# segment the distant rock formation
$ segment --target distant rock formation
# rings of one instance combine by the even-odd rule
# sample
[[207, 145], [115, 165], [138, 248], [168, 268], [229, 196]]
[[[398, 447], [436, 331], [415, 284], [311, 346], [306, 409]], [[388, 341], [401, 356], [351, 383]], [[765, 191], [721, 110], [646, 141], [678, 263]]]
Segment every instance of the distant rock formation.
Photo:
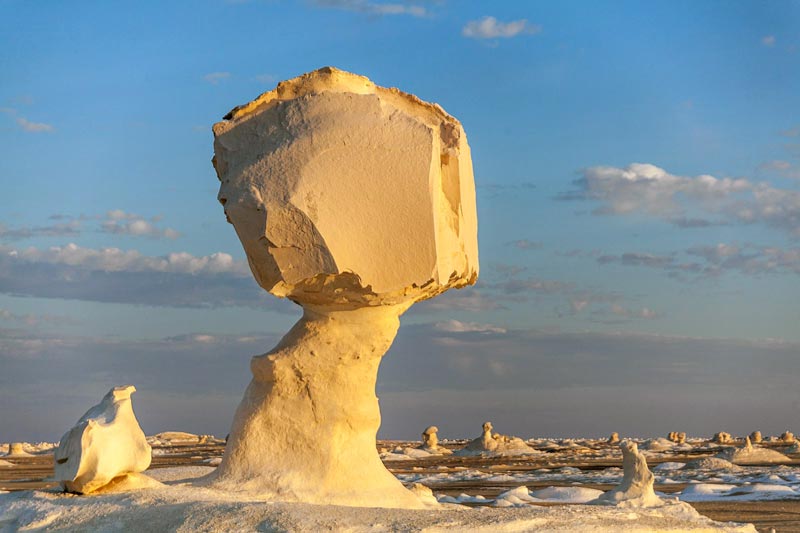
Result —
[[527, 445], [521, 438], [492, 433], [493, 427], [491, 422], [487, 421], [482, 426], [483, 431], [481, 436], [473, 440], [465, 447], [453, 453], [456, 455], [463, 456], [493, 454], [504, 455], [525, 454], [540, 453]]
[[719, 453], [715, 457], [729, 461], [734, 464], [741, 465], [767, 463], [780, 463], [791, 462], [791, 459], [779, 452], [766, 448], [754, 447], [749, 437], [746, 437], [744, 445], [740, 448], [732, 447], [726, 449]]
[[779, 437], [781, 442], [786, 443], [794, 443], [795, 441], [795, 437], [793, 433], [789, 431], [785, 431]]
[[435, 426], [429, 426], [422, 432], [422, 445], [417, 448], [428, 452], [434, 454], [447, 455], [452, 453], [453, 451], [438, 445], [438, 428]]
[[607, 440], [607, 443], [612, 444], [616, 444], [620, 442], [620, 437], [618, 433], [613, 431]]
[[15, 442], [9, 444], [9, 450], [6, 456], [12, 458], [28, 457], [33, 455], [24, 450], [24, 443]]
[[730, 433], [724, 432], [715, 433], [711, 440], [717, 444], [730, 444], [734, 443], [734, 440]]
[[762, 434], [760, 431], [756, 430], [751, 433], [749, 437], [751, 442], [751, 443], [760, 444], [763, 440]]
[[657, 506], [663, 503], [654, 491], [654, 476], [648, 467], [645, 456], [639, 451], [636, 443], [631, 441], [624, 441], [619, 445], [623, 455], [623, 479], [618, 486], [598, 497], [597, 503], [616, 504], [622, 504], [638, 507], [648, 507]]
[[130, 396], [136, 389], [131, 385], [112, 388], [99, 404], [88, 410], [70, 430], [65, 433], [54, 453], [55, 467], [55, 479], [61, 483], [65, 490], [78, 493], [90, 493], [102, 488], [117, 478], [128, 476], [123, 485], [128, 488], [145, 484], [146, 477], [134, 475], [147, 469], [151, 461], [151, 448], [134, 414]]
[[668, 436], [668, 440], [674, 443], [679, 444], [685, 444], [687, 436], [685, 432], [669, 432]]

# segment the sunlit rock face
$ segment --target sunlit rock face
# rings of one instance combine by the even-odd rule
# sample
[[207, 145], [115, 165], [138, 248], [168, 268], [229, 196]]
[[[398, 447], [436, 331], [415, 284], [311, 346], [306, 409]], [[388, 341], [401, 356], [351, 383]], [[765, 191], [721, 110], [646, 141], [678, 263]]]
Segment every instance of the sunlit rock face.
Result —
[[632, 441], [624, 441], [619, 444], [623, 457], [623, 478], [619, 485], [598, 498], [597, 503], [616, 504], [622, 504], [634, 507], [652, 507], [661, 505], [663, 501], [654, 493], [654, 476], [649, 469], [644, 454], [639, 451], [636, 443]]
[[379, 362], [397, 334], [399, 316], [415, 302], [475, 282], [478, 272], [477, 227], [474, 187], [469, 147], [461, 124], [439, 107], [397, 90], [378, 87], [366, 78], [331, 68], [324, 68], [279, 84], [277, 88], [234, 110], [214, 126], [214, 165], [221, 183], [218, 197], [244, 248], [256, 281], [274, 295], [291, 299], [303, 307], [304, 315], [274, 349], [251, 360], [253, 378], [235, 416], [223, 461], [210, 481], [222, 489], [253, 492], [266, 499], [360, 506], [421, 508], [429, 501], [406, 488], [383, 467], [374, 444], [381, 418], [375, 390]]
[[68, 492], [89, 493], [100, 489], [119, 477], [144, 471], [149, 467], [151, 460], [151, 448], [132, 410], [131, 395], [137, 389], [130, 385], [112, 388], [98, 404], [87, 411], [63, 437], [54, 453], [55, 467], [55, 477]]
[[447, 289], [474, 283], [478, 273], [477, 227], [474, 186], [469, 146], [462, 125], [440, 107], [398, 90], [379, 87], [366, 78], [331, 68], [325, 68], [279, 84], [277, 88], [234, 110], [214, 126], [215, 167], [221, 184], [218, 198], [243, 245], [256, 281], [271, 293], [303, 303], [371, 305], [404, 303], [431, 297]]

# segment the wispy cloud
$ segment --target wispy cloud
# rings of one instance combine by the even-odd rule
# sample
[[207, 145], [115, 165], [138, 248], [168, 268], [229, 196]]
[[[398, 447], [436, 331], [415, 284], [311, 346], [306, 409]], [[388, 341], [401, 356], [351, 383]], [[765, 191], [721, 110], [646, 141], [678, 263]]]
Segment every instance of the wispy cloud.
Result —
[[42, 122], [36, 122], [29, 120], [25, 117], [19, 115], [16, 109], [7, 107], [0, 108], [0, 113], [3, 113], [12, 117], [21, 130], [31, 133], [51, 133], [55, 131], [55, 127], [50, 124]]
[[[719, 178], [709, 175], [690, 177], [674, 175], [659, 167], [649, 164], [633, 163], [624, 168], [601, 166], [590, 167], [582, 171], [583, 177], [574, 182], [575, 189], [558, 196], [563, 200], [595, 200], [602, 204], [593, 213], [597, 215], [619, 215], [640, 214], [661, 218], [680, 227], [694, 227], [712, 224], [729, 223], [760, 223], [789, 232], [793, 237], [800, 237], [800, 191], [776, 188], [765, 182], [755, 182], [742, 178]], [[696, 210], [715, 216], [718, 220], [693, 219], [688, 215]]]
[[789, 137], [792, 138], [796, 137], [800, 137], [800, 126], [799, 126], [797, 127], [796, 127], [781, 131], [780, 134], [781, 135], [785, 137]]
[[70, 220], [66, 222], [58, 222], [53, 224], [38, 226], [9, 227], [0, 222], [0, 241], [11, 241], [27, 239], [38, 237], [73, 237], [80, 234], [82, 224], [80, 220]]
[[311, 4], [318, 7], [336, 9], [378, 16], [405, 15], [416, 17], [424, 17], [429, 15], [428, 10], [417, 3], [411, 2], [384, 2], [364, 0], [311, 0]]
[[784, 160], [773, 160], [762, 163], [758, 168], [759, 171], [767, 173], [774, 173], [792, 179], [796, 179], [800, 180], [800, 167]]
[[216, 85], [223, 81], [229, 79], [231, 76], [231, 72], [221, 71], [219, 72], [212, 72], [207, 74], [202, 77], [207, 82], [213, 85]]
[[55, 131], [55, 127], [50, 124], [41, 122], [36, 122], [30, 121], [24, 117], [17, 117], [16, 121], [20, 128], [27, 132], [36, 133], [50, 133]]
[[155, 225], [159, 217], [153, 217], [150, 221], [139, 215], [128, 213], [122, 210], [111, 210], [106, 213], [105, 218], [101, 223], [102, 230], [106, 232], [120, 235], [143, 236], [154, 238], [158, 238], [175, 239], [180, 236], [179, 232], [171, 228], [160, 229]]
[[767, 35], [761, 38], [761, 44], [767, 47], [773, 47], [776, 43], [776, 37], [773, 35]]
[[521, 250], [538, 250], [543, 248], [543, 243], [537, 241], [533, 241], [526, 239], [520, 239], [518, 240], [511, 241], [506, 244], [508, 245]]
[[692, 281], [704, 278], [713, 278], [732, 272], [753, 276], [760, 276], [770, 274], [800, 274], [800, 248], [785, 248], [747, 244], [718, 243], [714, 245], [703, 245], [693, 246], [679, 252], [673, 252], [666, 254], [654, 254], [639, 252], [629, 252], [617, 255], [606, 254], [596, 258], [599, 264], [616, 264], [626, 266], [650, 268], [664, 271], [671, 277], [683, 281]]
[[469, 38], [478, 39], [486, 39], [511, 38], [519, 35], [540, 33], [543, 28], [539, 25], [531, 24], [525, 19], [521, 19], [508, 22], [502, 22], [491, 16], [486, 16], [481, 19], [468, 22], [462, 29], [462, 35]]

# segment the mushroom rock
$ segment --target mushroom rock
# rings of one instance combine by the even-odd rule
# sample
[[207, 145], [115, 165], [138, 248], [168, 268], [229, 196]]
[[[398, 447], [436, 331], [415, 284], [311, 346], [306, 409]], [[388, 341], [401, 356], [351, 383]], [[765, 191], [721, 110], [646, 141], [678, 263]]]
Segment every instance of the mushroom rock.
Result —
[[612, 432], [608, 439], [607, 438], [607, 443], [612, 444], [614, 444], [619, 443], [620, 439], [618, 432]]
[[758, 444], [762, 442], [763, 440], [762, 434], [760, 431], [756, 430], [751, 433], [749, 437], [750, 437], [751, 442], [754, 443]]
[[246, 105], [238, 106], [214, 126], [214, 166], [221, 184], [218, 197], [241, 242], [256, 282], [273, 295], [288, 298], [303, 308], [303, 316], [273, 350], [250, 361], [253, 378], [236, 413], [223, 461], [210, 481], [218, 487], [256, 492], [274, 500], [375, 507], [423, 507], [422, 501], [399, 482], [381, 463], [374, 441], [381, 421], [375, 386], [379, 364], [398, 331], [400, 315], [414, 303], [475, 282], [478, 274], [477, 220], [470, 150], [461, 124], [440, 107], [398, 90], [379, 87], [364, 77], [327, 67], [284, 82]]
[[[115, 485], [129, 489], [142, 485], [150, 485], [154, 482], [145, 476], [135, 475], [149, 468], [151, 460], [151, 448], [132, 410], [131, 395], [136, 389], [131, 385], [112, 388], [99, 404], [88, 410], [70, 430], [65, 433], [54, 452], [55, 466], [55, 478], [67, 491], [81, 493], [90, 493], [108, 485], [113, 481]], [[122, 477], [127, 479], [114, 479]]]
[[432, 453], [445, 455], [446, 454], [450, 454], [453, 452], [446, 448], [439, 446], [437, 433], [439, 429], [435, 426], [428, 426], [422, 434], [422, 445], [417, 448]]
[[786, 443], [794, 443], [795, 441], [795, 437], [793, 433], [789, 431], [786, 431], [782, 433], [780, 437], [780, 441]]
[[618, 486], [600, 496], [595, 503], [616, 504], [622, 504], [638, 507], [650, 507], [662, 505], [663, 501], [654, 493], [654, 476], [648, 467], [644, 454], [639, 451], [636, 443], [631, 441], [623, 441], [620, 445], [623, 457], [623, 479]]

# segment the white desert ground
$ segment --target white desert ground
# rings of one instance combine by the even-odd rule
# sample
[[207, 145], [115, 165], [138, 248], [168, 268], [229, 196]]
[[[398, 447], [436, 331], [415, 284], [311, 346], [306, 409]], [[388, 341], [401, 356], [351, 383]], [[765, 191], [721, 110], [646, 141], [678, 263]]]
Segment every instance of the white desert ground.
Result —
[[0, 447], [0, 531], [471, 531], [771, 531], [800, 531], [800, 449], [777, 436], [764, 439], [748, 457], [744, 440], [735, 438], [731, 444], [717, 444], [709, 438], [689, 438], [681, 445], [664, 438], [634, 439], [652, 471], [656, 501], [598, 505], [589, 503], [623, 482], [622, 455], [619, 444], [603, 439], [524, 439], [525, 448], [459, 452], [473, 440], [438, 438], [434, 450], [420, 442], [378, 441], [378, 450], [385, 465], [404, 485], [422, 493], [427, 486], [434, 495], [423, 510], [372, 508], [269, 502], [254, 496], [206, 487], [197, 479], [214, 471], [223, 458], [224, 439], [179, 432], [166, 432], [146, 438], [152, 449], [152, 461], [146, 475], [161, 484], [128, 492], [115, 492], [113, 488], [86, 495], [67, 494], [53, 478], [55, 443], [26, 443]]

